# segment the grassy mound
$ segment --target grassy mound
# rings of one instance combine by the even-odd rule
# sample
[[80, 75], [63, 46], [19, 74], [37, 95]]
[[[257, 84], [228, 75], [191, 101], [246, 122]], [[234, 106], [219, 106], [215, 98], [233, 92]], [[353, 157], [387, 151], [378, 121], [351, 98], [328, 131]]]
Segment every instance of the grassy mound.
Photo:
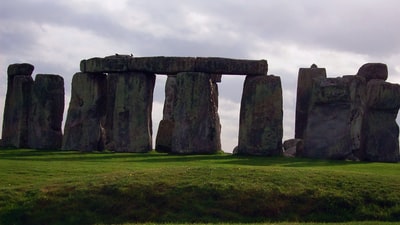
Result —
[[228, 222], [308, 221], [327, 222], [356, 221], [400, 221], [400, 164], [333, 161], [299, 159], [234, 156], [226, 154], [195, 156], [177, 156], [154, 153], [144, 154], [98, 153], [85, 154], [76, 152], [20, 150], [0, 150], [0, 224], [84, 224], [146, 222], [172, 222], [176, 223], [201, 222], [207, 223]]

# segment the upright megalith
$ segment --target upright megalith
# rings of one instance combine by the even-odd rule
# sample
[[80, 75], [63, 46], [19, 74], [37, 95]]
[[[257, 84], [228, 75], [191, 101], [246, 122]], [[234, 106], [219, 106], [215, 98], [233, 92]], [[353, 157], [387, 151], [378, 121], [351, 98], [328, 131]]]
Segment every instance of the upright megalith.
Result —
[[156, 144], [155, 149], [159, 152], [164, 152], [168, 153], [171, 152], [172, 139], [172, 135], [174, 127], [174, 118], [173, 114], [176, 103], [177, 98], [177, 94], [176, 75], [169, 75], [166, 81], [165, 88], [165, 97], [163, 111], [163, 117], [159, 124], [158, 130], [156, 138]]
[[221, 150], [221, 142], [220, 135], [221, 127], [218, 112], [218, 108], [216, 100], [218, 95], [218, 91], [214, 82], [211, 74], [192, 72], [177, 73], [176, 83], [177, 87], [177, 98], [173, 113], [174, 119], [174, 126], [171, 145], [171, 152], [179, 154], [206, 154], [215, 153]]
[[360, 151], [360, 144], [361, 127], [364, 115], [363, 108], [363, 103], [365, 96], [365, 78], [354, 76], [346, 76], [338, 78], [320, 78], [314, 79], [309, 113], [307, 125], [304, 135], [304, 148], [302, 156], [311, 158], [334, 159], [351, 159], [358, 156]]
[[152, 121], [151, 117], [153, 96], [155, 81], [155, 75], [146, 73], [136, 72], [126, 72], [122, 73], [112, 73], [108, 75], [107, 99], [107, 113], [105, 125], [106, 137], [106, 149], [117, 152], [148, 152], [152, 150]]
[[247, 76], [245, 80], [241, 103], [239, 129], [239, 143], [237, 151], [237, 154], [259, 155], [272, 156], [282, 155], [283, 118], [282, 101], [282, 92], [281, 81], [279, 77], [271, 75], [261, 75], [259, 76]]
[[104, 130], [102, 125], [102, 121], [104, 118], [106, 109], [107, 89], [107, 82], [106, 75], [101, 73], [77, 73], [73, 76], [72, 83], [71, 98], [64, 130], [64, 133], [62, 149], [65, 150], [93, 151], [104, 150]]
[[31, 76], [34, 69], [33, 65], [26, 63], [19, 64], [10, 64], [7, 70], [8, 82], [3, 118], [2, 137], [2, 146], [13, 147], [28, 147], [28, 119], [31, 103], [31, 93], [33, 84], [33, 80]]
[[326, 78], [326, 68], [319, 68], [314, 64], [309, 68], [300, 68], [298, 73], [297, 90], [296, 110], [295, 129], [295, 138], [300, 139], [304, 138], [304, 132], [306, 128], [307, 124], [308, 116], [308, 112], [310, 105], [312, 90], [313, 80], [316, 78]]
[[31, 107], [32, 95], [33, 80], [31, 76], [25, 75], [16, 75], [8, 78], [13, 80], [7, 83], [11, 84], [11, 85], [7, 92], [6, 99], [4, 114], [2, 136], [2, 141], [3, 146], [10, 147], [21, 148], [25, 148], [29, 147], [28, 143], [29, 127], [29, 115]]
[[369, 81], [367, 85], [367, 92], [366, 115], [362, 133], [364, 155], [363, 159], [369, 161], [396, 162], [400, 160], [399, 153], [399, 128], [396, 122], [396, 118], [400, 107], [400, 85], [396, 84], [392, 84], [381, 80], [374, 79]]
[[60, 75], [42, 74], [38, 74], [35, 79], [32, 94], [32, 103], [29, 115], [29, 147], [37, 149], [60, 149], [62, 144], [62, 128], [61, 130], [64, 108], [64, 80]]

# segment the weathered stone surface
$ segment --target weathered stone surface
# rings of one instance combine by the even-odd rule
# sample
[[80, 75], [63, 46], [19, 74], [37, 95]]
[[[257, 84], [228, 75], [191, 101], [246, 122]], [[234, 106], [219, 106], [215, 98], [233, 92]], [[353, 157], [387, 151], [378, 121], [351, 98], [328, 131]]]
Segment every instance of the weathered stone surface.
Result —
[[363, 115], [363, 98], [365, 98], [365, 79], [355, 76], [347, 76], [342, 78], [318, 78], [314, 80], [311, 103], [306, 130], [304, 136], [304, 150], [302, 156], [312, 158], [335, 159], [344, 159], [353, 158], [360, 152], [360, 138]]
[[239, 129], [239, 137], [238, 154], [261, 155], [271, 156], [282, 155], [282, 145], [283, 127], [282, 122], [283, 118], [282, 103], [282, 91], [280, 78], [272, 75], [262, 75], [258, 76], [247, 76], [244, 85], [241, 103]]
[[107, 115], [105, 127], [106, 131], [106, 149], [118, 152], [148, 152], [152, 150], [152, 122], [151, 115], [152, 109], [153, 93], [155, 82], [155, 75], [151, 74], [131, 72], [132, 73], [121, 73], [109, 74], [108, 79], [108, 90]]
[[133, 71], [163, 74], [175, 74], [180, 72], [193, 71], [196, 63], [196, 58], [190, 57], [170, 57], [159, 56], [155, 57], [137, 57], [130, 60], [129, 66], [129, 70]]
[[116, 55], [109, 56], [104, 58], [101, 58], [97, 57], [85, 60], [80, 61], [80, 68], [81, 72], [92, 73], [103, 73], [120, 72], [124, 72], [129, 71], [128, 64], [129, 66], [130, 61], [133, 57], [129, 55], [120, 55], [116, 54]]
[[192, 57], [166, 57], [162, 56], [152, 57], [134, 57], [122, 55], [113, 56], [102, 58], [97, 57], [81, 61], [80, 67], [82, 72], [94, 73], [103, 72], [107, 73], [118, 72], [143, 72], [151, 74], [175, 74], [181, 72], [200, 72], [216, 74], [228, 74], [253, 75], [266, 74], [268, 70], [268, 64], [266, 60], [247, 60], [223, 58], [212, 57], [208, 58], [204, 58], [200, 57], [196, 58]]
[[177, 96], [177, 91], [176, 76], [174, 75], [169, 75], [166, 81], [165, 88], [165, 97], [163, 111], [163, 119], [165, 120], [169, 120], [173, 121], [174, 120], [173, 116], [174, 108], [176, 104]]
[[211, 74], [201, 73], [179, 73], [177, 76], [177, 102], [174, 111], [174, 116], [175, 126], [172, 138], [172, 147], [171, 152], [181, 154], [203, 154], [214, 153], [221, 150], [221, 145], [220, 134], [221, 128], [218, 113], [217, 103], [215, 101], [218, 95], [218, 91], [215, 83], [212, 83]]
[[286, 157], [295, 157], [302, 154], [304, 146], [303, 141], [302, 139], [290, 139], [283, 142], [283, 148], [284, 150], [283, 155]]
[[299, 69], [297, 85], [297, 93], [296, 108], [295, 131], [295, 137], [300, 139], [304, 137], [304, 132], [306, 128], [308, 117], [308, 113], [310, 105], [312, 91], [313, 79], [321, 77], [326, 79], [326, 72], [325, 68], [317, 68], [314, 63], [310, 68], [301, 68]]
[[34, 66], [30, 64], [26, 63], [22, 63], [18, 64], [18, 63], [16, 64], [12, 64], [8, 66], [7, 73], [9, 77], [15, 76], [18, 75], [22, 75], [31, 76], [34, 69]]
[[9, 76], [8, 86], [4, 110], [3, 120], [2, 137], [4, 147], [9, 147], [24, 148], [28, 147], [29, 123], [28, 125], [30, 109], [32, 104], [31, 100], [33, 83], [33, 80], [31, 76], [22, 75], [16, 75], [14, 76]]
[[367, 63], [365, 64], [359, 68], [357, 75], [360, 76], [364, 77], [367, 81], [367, 82], [373, 79], [378, 79], [383, 80], [385, 81], [388, 77], [388, 69], [386, 64], [380, 63]]
[[156, 144], [155, 148], [157, 152], [159, 152], [170, 153], [172, 148], [172, 135], [174, 131], [174, 121], [170, 120], [164, 120], [164, 119], [160, 121], [156, 138]]
[[37, 74], [33, 85], [32, 100], [32, 104], [29, 116], [29, 147], [37, 149], [60, 149], [62, 144], [62, 128], [61, 130], [64, 108], [64, 80], [60, 75], [41, 74]]
[[268, 71], [268, 64], [266, 60], [245, 60], [224, 58], [210, 57], [204, 58], [199, 56], [196, 60], [195, 71], [200, 72], [216, 74], [224, 74], [259, 75], [266, 75]]
[[105, 115], [107, 87], [107, 82], [106, 75], [100, 74], [76, 73], [73, 78], [72, 83], [71, 98], [64, 130], [63, 144], [62, 149], [65, 150], [93, 151], [102, 150], [104, 149], [104, 134], [101, 122]]
[[399, 152], [399, 128], [396, 122], [396, 118], [400, 107], [400, 85], [388, 83], [381, 80], [371, 80], [367, 86], [367, 91], [368, 95], [367, 100], [367, 111], [365, 121], [363, 128], [364, 159], [370, 161], [395, 162], [400, 161]]

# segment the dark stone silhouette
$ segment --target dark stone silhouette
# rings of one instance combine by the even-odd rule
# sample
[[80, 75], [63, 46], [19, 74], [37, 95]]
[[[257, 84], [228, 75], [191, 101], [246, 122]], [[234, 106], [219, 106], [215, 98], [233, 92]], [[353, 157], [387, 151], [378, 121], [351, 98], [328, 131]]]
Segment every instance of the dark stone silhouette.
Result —
[[221, 150], [220, 132], [221, 128], [218, 113], [218, 106], [216, 100], [218, 95], [218, 91], [215, 84], [212, 79], [212, 75], [204, 73], [185, 73], [187, 72], [177, 74], [177, 101], [174, 110], [174, 118], [175, 124], [172, 139], [172, 143], [171, 152], [181, 154], [205, 154], [214, 153]]
[[239, 143], [237, 151], [238, 154], [260, 155], [273, 156], [282, 155], [282, 144], [283, 128], [282, 121], [283, 117], [282, 104], [282, 91], [280, 78], [272, 75], [261, 75], [259, 76], [247, 76], [244, 85], [241, 103], [239, 129]]
[[313, 79], [321, 77], [326, 78], [326, 72], [325, 68], [319, 68], [314, 64], [309, 68], [300, 68], [298, 73], [297, 92], [296, 108], [295, 129], [295, 138], [300, 139], [304, 138], [304, 132], [306, 128], [307, 124], [308, 117], [308, 113], [310, 105], [312, 91]]
[[364, 154], [364, 160], [373, 161], [392, 162], [396, 162], [400, 160], [399, 153], [399, 128], [396, 122], [396, 118], [400, 107], [400, 85], [386, 82], [382, 80], [370, 80], [367, 85], [367, 91], [368, 95], [367, 100], [367, 105], [365, 122], [362, 130]]
[[[8, 66], [7, 73], [9, 77], [12, 77], [18, 75], [22, 75], [31, 76], [34, 69], [34, 66], [28, 63], [18, 63], [16, 64], [12, 64]], [[9, 83], [11, 81], [12, 83], [12, 79], [9, 79]]]
[[77, 150], [85, 152], [92, 151], [99, 151], [104, 149], [104, 131], [101, 122], [105, 115], [107, 92], [107, 84], [106, 75], [101, 73], [95, 73], [91, 74], [85, 73], [76, 73], [73, 77], [72, 83], [71, 98], [64, 130], [63, 144], [62, 149], [65, 150]]
[[386, 64], [380, 63], [367, 63], [365, 64], [359, 68], [357, 75], [365, 78], [367, 82], [373, 79], [379, 79], [385, 81], [388, 77], [388, 69]]
[[308, 121], [304, 137], [304, 149], [302, 156], [311, 158], [334, 159], [350, 159], [359, 154], [360, 148], [360, 139], [361, 127], [363, 116], [362, 98], [365, 97], [365, 81], [362, 77], [352, 76], [348, 76], [341, 78], [320, 78], [314, 79], [314, 83], [312, 91], [311, 105], [308, 117]]
[[29, 147], [37, 149], [60, 149], [62, 144], [62, 128], [61, 130], [64, 110], [64, 97], [65, 93], [64, 88], [64, 80], [60, 75], [38, 74], [35, 79], [32, 94], [32, 103], [29, 115]]
[[106, 149], [118, 152], [148, 152], [152, 150], [152, 121], [151, 116], [153, 97], [153, 93], [155, 82], [155, 75], [153, 74], [131, 72], [129, 73], [113, 73], [108, 75], [108, 90], [107, 113], [105, 126], [106, 134]]
[[6, 97], [3, 122], [2, 137], [3, 146], [9, 147], [22, 148], [28, 148], [29, 123], [28, 125], [30, 111], [32, 103], [32, 96], [33, 80], [30, 75], [13, 75], [8, 77], [9, 80], [8, 84], [9, 84]]
[[161, 152], [171, 152], [172, 139], [172, 135], [174, 127], [174, 116], [173, 114], [176, 103], [177, 98], [177, 94], [176, 75], [169, 75], [166, 81], [165, 88], [165, 98], [163, 110], [163, 119], [160, 121], [156, 138], [156, 151]]
[[201, 72], [215, 74], [234, 74], [255, 75], [266, 74], [268, 70], [268, 64], [266, 60], [247, 60], [212, 57], [206, 58], [200, 57], [165, 57], [161, 56], [157, 57], [136, 57], [120, 55], [116, 55], [103, 58], [96, 57], [90, 59], [82, 60], [80, 66], [81, 72], [87, 72], [91, 73], [102, 72], [112, 73], [113, 72], [144, 72], [152, 74], [176, 74], [182, 72]]
[[28, 131], [27, 124], [30, 107], [30, 99], [33, 82], [31, 75], [34, 69], [33, 65], [26, 63], [22, 63], [20, 64], [12, 64], [8, 66], [7, 73], [8, 76], [6, 97], [3, 116], [2, 139], [2, 146], [9, 147], [27, 147], [27, 137]]

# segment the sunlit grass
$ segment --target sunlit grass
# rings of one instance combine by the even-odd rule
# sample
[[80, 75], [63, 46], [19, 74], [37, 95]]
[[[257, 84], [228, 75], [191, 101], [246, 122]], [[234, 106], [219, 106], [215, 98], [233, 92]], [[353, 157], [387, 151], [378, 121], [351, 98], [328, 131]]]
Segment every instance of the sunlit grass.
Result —
[[0, 224], [43, 224], [45, 220], [50, 224], [78, 224], [143, 222], [182, 223], [205, 222], [219, 223], [224, 222], [270, 222], [287, 221], [298, 222], [302, 221], [327, 222], [338, 222], [371, 220], [376, 221], [400, 221], [400, 164], [333, 161], [303, 159], [233, 156], [228, 154], [179, 156], [154, 153], [143, 154], [115, 153], [108, 152], [98, 153], [86, 153], [55, 151], [21, 150], [0, 150]]

